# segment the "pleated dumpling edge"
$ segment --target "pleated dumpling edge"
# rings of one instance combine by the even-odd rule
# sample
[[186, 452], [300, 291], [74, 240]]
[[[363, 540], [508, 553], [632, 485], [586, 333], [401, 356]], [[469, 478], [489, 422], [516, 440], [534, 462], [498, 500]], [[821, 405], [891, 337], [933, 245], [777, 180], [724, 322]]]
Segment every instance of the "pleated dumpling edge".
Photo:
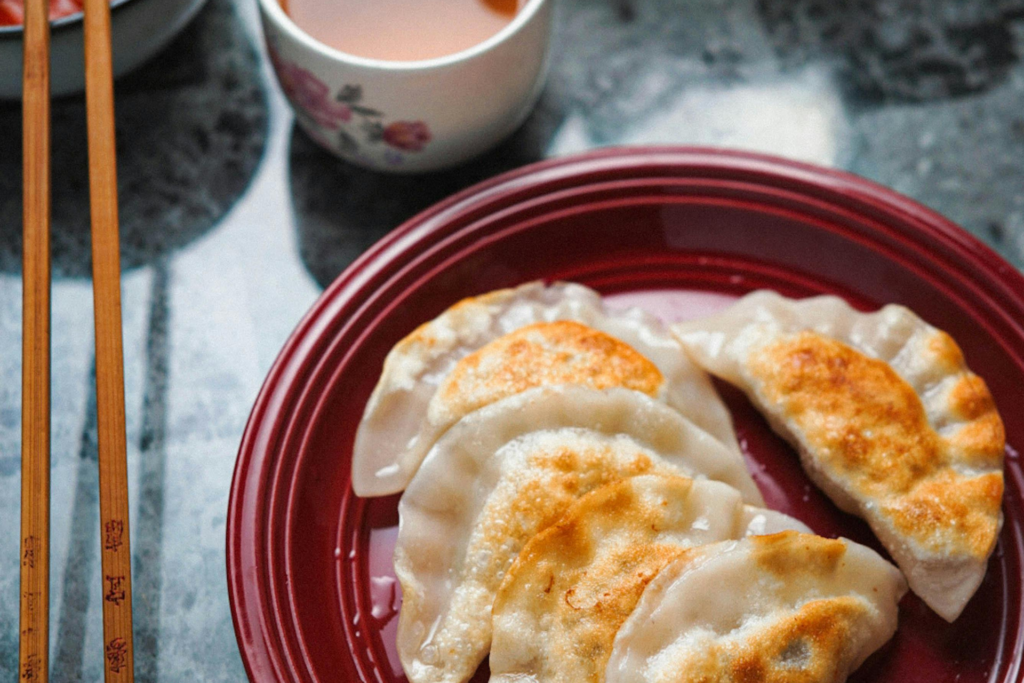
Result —
[[[403, 490], [438, 437], [463, 415], [490, 402], [528, 388], [553, 383], [580, 383], [599, 389], [614, 385], [643, 390], [674, 408], [736, 453], [739, 449], [728, 412], [705, 373], [689, 360], [663, 323], [640, 309], [615, 310], [607, 307], [599, 294], [579, 284], [534, 282], [462, 300], [397, 343], [387, 355], [380, 378], [366, 406], [356, 434], [352, 458], [352, 487], [358, 496], [384, 496]], [[519, 331], [515, 344], [500, 344], [499, 338]], [[474, 370], [484, 368], [496, 378]]]
[[948, 622], [957, 618], [982, 581], [1002, 525], [1004, 429], [992, 397], [982, 379], [969, 370], [955, 341], [904, 307], [890, 304], [873, 313], [859, 313], [838, 297], [824, 296], [795, 301], [769, 291], [751, 293], [717, 315], [672, 326], [673, 332], [700, 366], [743, 389], [780, 435], [797, 448], [806, 471], [840, 508], [864, 518], [907, 576], [911, 589]]

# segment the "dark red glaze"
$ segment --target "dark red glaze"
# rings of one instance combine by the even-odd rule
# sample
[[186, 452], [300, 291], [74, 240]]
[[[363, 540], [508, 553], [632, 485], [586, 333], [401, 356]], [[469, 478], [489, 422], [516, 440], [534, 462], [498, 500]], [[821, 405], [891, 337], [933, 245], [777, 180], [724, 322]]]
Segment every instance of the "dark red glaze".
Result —
[[[1007, 421], [1008, 451], [1004, 530], [981, 589], [956, 624], [946, 624], [911, 594], [902, 601], [898, 635], [854, 675], [853, 681], [1019, 682], [1022, 629], [1022, 470], [1013, 446], [1024, 444], [1024, 423], [1015, 420], [1024, 373], [1024, 277], [985, 246], [937, 214], [889, 190], [847, 174], [761, 156], [701, 149], [609, 149], [581, 157], [541, 163], [495, 178], [448, 199], [397, 228], [345, 271], [313, 306], [281, 352], [257, 400], [243, 438], [232, 485], [227, 532], [228, 586], [238, 640], [249, 676], [255, 681], [402, 681], [393, 641], [400, 596], [391, 568], [398, 496], [364, 501], [351, 494], [348, 462], [354, 431], [389, 348], [405, 334], [461, 298], [539, 278], [577, 280], [608, 294], [612, 303], [637, 303], [670, 320], [714, 310], [748, 290], [768, 286], [792, 297], [834, 292], [867, 310], [891, 301], [905, 304], [958, 339], [972, 368], [987, 380]], [[794, 514], [824, 535], [842, 535], [878, 547], [864, 523], [840, 512], [809, 483], [793, 454], [737, 391], [720, 386], [733, 414], [754, 475], [770, 506]], [[484, 670], [473, 681], [488, 680]]]

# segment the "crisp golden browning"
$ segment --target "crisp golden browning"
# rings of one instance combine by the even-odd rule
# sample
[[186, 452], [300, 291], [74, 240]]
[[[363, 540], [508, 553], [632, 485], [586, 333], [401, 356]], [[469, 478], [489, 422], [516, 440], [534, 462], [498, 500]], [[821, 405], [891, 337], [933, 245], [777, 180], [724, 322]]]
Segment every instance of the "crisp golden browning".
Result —
[[690, 548], [651, 581], [637, 606], [618, 632], [605, 675], [609, 683], [839, 683], [895, 632], [898, 601], [907, 589], [902, 575], [875, 552], [851, 542], [790, 531]]
[[825, 576], [833, 574], [846, 553], [846, 545], [843, 541], [790, 531], [785, 531], [775, 534], [751, 537], [752, 555], [757, 566], [787, 580], [793, 580], [800, 575]]
[[1005, 444], [1005, 435], [1003, 423], [996, 409], [993, 399], [984, 382], [980, 377], [972, 374], [965, 374], [959, 378], [948, 396], [950, 412], [965, 422], [959, 430], [947, 437], [949, 446], [957, 450], [965, 464], [980, 468], [997, 468], [1001, 467]]
[[937, 330], [928, 340], [926, 346], [926, 352], [934, 363], [937, 370], [948, 373], [954, 373], [964, 369], [965, 360], [961, 350], [952, 337], [941, 330]]
[[838, 297], [825, 296], [796, 300], [765, 290], [751, 293], [718, 315], [673, 326], [673, 331], [699, 365], [744, 390], [780, 434], [798, 450], [807, 475], [843, 510], [863, 517], [903, 571], [912, 590], [948, 622], [956, 619], [980, 585], [1002, 524], [1000, 502], [1003, 486], [1004, 428], [986, 383], [966, 366], [964, 355], [953, 339], [901, 305], [891, 304], [871, 313], [859, 312]]
[[[399, 341], [386, 356], [380, 378], [366, 405], [353, 444], [351, 483], [356, 494], [365, 497], [388, 495], [404, 490], [437, 440], [468, 412], [530, 387], [570, 382], [593, 388], [623, 387], [647, 393], [685, 416], [741, 458], [729, 414], [707, 377], [691, 362], [661, 321], [640, 309], [608, 310], [599, 294], [583, 286], [569, 283], [545, 284], [539, 281], [462, 300]], [[518, 332], [531, 324], [573, 321], [576, 325], [536, 328], [532, 334]], [[512, 332], [514, 338], [483, 351], [483, 347]], [[443, 391], [441, 385], [468, 355], [467, 359]], [[516, 367], [490, 372], [506, 360]], [[556, 369], [558, 359], [567, 361], [564, 368]], [[525, 377], [528, 370], [536, 372], [533, 379]]]
[[[610, 481], [652, 473], [687, 474], [720, 478], [746, 490], [757, 491], [741, 461], [703, 431], [687, 422], [670, 408], [641, 393], [617, 387], [600, 391], [573, 385], [534, 388], [475, 411], [455, 424], [434, 446], [399, 503], [399, 528], [393, 564], [404, 595], [397, 636], [399, 657], [409, 680], [418, 683], [458, 683], [469, 679], [488, 652], [492, 634], [491, 608], [501, 580], [521, 549], [538, 531], [557, 520], [576, 498]], [[787, 522], [778, 512], [746, 510], [741, 492], [724, 484], [706, 482], [697, 488], [716, 491], [744, 527], [776, 529]]]
[[654, 544], [647, 546], [627, 547], [611, 554], [600, 564], [584, 572], [575, 585], [567, 587], [564, 581], [559, 581], [555, 572], [549, 571], [550, 592], [560, 595], [565, 607], [559, 610], [559, 616], [563, 619], [566, 638], [558, 644], [571, 651], [561, 654], [574, 664], [568, 677], [561, 671], [548, 671], [540, 680], [589, 681], [602, 681], [615, 635], [638, 602], [646, 586], [666, 564], [684, 552], [681, 546]]
[[607, 334], [572, 320], [530, 325], [500, 337], [460, 360], [439, 388], [438, 394], [446, 408], [453, 416], [464, 415], [483, 406], [534, 387], [561, 384], [579, 384], [598, 390], [617, 386], [639, 391], [656, 398], [664, 382], [662, 374], [654, 364], [627, 344]]
[[[852, 496], [878, 501], [881, 511], [900, 532], [933, 552], [948, 551], [980, 558], [988, 557], [997, 537], [1003, 475], [997, 472], [971, 478], [956, 471], [953, 465], [997, 466], [1003, 450], [1004, 430], [983, 380], [969, 373], [960, 377], [949, 394], [954, 413], [972, 421], [945, 439], [933, 429], [917, 392], [886, 363], [869, 357], [840, 342], [807, 330], [772, 343], [751, 354], [750, 370], [762, 383], [761, 392], [796, 428], [821, 465], [844, 480]], [[929, 348], [946, 364], [962, 363], [962, 356], [948, 335], [937, 334]]]
[[475, 574], [482, 577], [492, 577], [495, 584], [501, 579], [515, 553], [504, 552], [521, 548], [539, 531], [555, 523], [576, 499], [588, 492], [619, 479], [655, 472], [673, 475], [677, 471], [662, 462], [656, 463], [636, 446], [635, 453], [615, 452], [607, 446], [587, 450], [580, 448], [560, 448], [553, 451], [538, 450], [527, 457], [528, 466], [519, 476], [522, 482], [514, 491], [514, 498], [493, 501], [485, 507], [478, 521], [469, 555], [486, 555], [475, 548], [496, 549], [486, 554], [492, 562], [475, 568]]
[[[616, 632], [632, 611], [646, 586], [662, 567], [685, 551], [678, 545], [646, 544], [664, 524], [666, 501], [652, 507], [640, 500], [628, 482], [619, 482], [595, 491], [558, 523], [537, 535], [526, 546], [506, 576], [495, 603], [495, 613], [502, 610], [507, 592], [517, 585], [543, 587], [547, 609], [553, 618], [561, 622], [560, 634], [553, 644], [559, 651], [559, 658], [572, 663], [573, 668], [564, 670], [541, 670], [535, 673], [542, 681], [601, 681]], [[595, 530], [628, 525], [628, 541], [604, 556], [597, 556], [603, 535]], [[690, 479], [673, 477], [669, 489], [683, 501], [693, 485]]]
[[983, 380], [975, 375], [968, 375], [961, 378], [950, 393], [950, 408], [953, 413], [964, 420], [976, 420], [992, 416], [995, 412], [994, 402]]
[[844, 680], [848, 673], [854, 653], [851, 648], [851, 633], [870, 611], [864, 600], [847, 596], [807, 602], [796, 611], [752, 634], [745, 640], [734, 643], [710, 642], [687, 661], [679, 663], [678, 677], [663, 683], [827, 683]]
[[[640, 477], [609, 484], [582, 497], [556, 524], [537, 534], [523, 549], [503, 580], [494, 604], [496, 640], [492, 652], [492, 670], [501, 675], [529, 674], [546, 683], [601, 682], [616, 633], [638, 602], [645, 587], [667, 563], [685, 553], [685, 544], [667, 542], [670, 534], [685, 533], [695, 521], [688, 507], [694, 481], [679, 476]], [[543, 655], [537, 653], [528, 664], [521, 660], [507, 663], [503, 649], [507, 646], [519, 649], [523, 637], [541, 640]], [[514, 632], [501, 633], [499, 619], [515, 628]], [[533, 619], [534, 627], [523, 625]], [[728, 535], [735, 532], [730, 523]]]
[[[957, 475], [951, 470], [945, 469], [921, 482], [905, 495], [891, 498], [881, 505], [882, 513], [890, 518], [894, 526], [903, 534], [914, 539], [923, 546], [937, 550], [949, 548], [955, 551], [981, 558], [987, 557], [995, 542], [999, 529], [998, 523], [1004, 485], [1002, 473], [990, 473], [966, 479]], [[951, 525], [954, 531], [946, 532]]]
[[[448, 608], [437, 615], [427, 608], [429, 587], [425, 591], [410, 575], [410, 560], [404, 551], [396, 554], [396, 569], [405, 597], [399, 627], [399, 636], [415, 632], [417, 628], [432, 624], [432, 635], [414, 648], [401, 650], [416, 680], [464, 680], [470, 676], [486, 653], [490, 638], [490, 610], [498, 586], [519, 550], [536, 534], [558, 520], [577, 498], [592, 490], [621, 478], [656, 472], [674, 476], [678, 471], [635, 445], [578, 439], [539, 438], [530, 442], [524, 457], [524, 466], [515, 468], [499, 481], [477, 518], [464, 552], [464, 566], [452, 566], [443, 577], [453, 585]], [[417, 668], [413, 663], [420, 657], [433, 664]]]
[[930, 427], [923, 407], [915, 392], [884, 362], [869, 358], [842, 343], [811, 332], [802, 332], [765, 347], [751, 356], [751, 372], [761, 380], [763, 395], [799, 427], [809, 445], [819, 457], [854, 481], [859, 493], [871, 497], [907, 492], [920, 476], [926, 476], [943, 464], [939, 437]]
[[548, 683], [603, 682], [617, 635], [663, 567], [685, 556], [688, 548], [739, 538], [766, 528], [807, 530], [805, 526], [783, 514], [744, 506], [737, 491], [720, 483], [655, 473], [612, 482], [583, 496], [571, 506], [557, 523], [536, 535], [526, 544], [501, 583], [492, 611], [493, 638], [490, 657], [492, 682], [530, 681]]

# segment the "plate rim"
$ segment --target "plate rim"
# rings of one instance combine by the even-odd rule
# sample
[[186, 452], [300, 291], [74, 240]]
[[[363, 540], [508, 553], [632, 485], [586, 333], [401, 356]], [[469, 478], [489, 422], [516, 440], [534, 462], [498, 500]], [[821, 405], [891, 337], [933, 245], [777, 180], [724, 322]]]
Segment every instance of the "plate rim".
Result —
[[[271, 650], [280, 634], [270, 632], [269, 612], [276, 611], [256, 585], [247, 585], [260, 560], [258, 550], [267, 525], [257, 514], [267, 483], [275, 453], [267, 449], [268, 440], [291, 427], [266, 422], [267, 413], [285, 403], [294, 405], [303, 392], [295, 386], [295, 378], [312, 374], [325, 341], [321, 332], [336, 320], [337, 314], [377, 279], [387, 279], [409, 245], [442, 233], [444, 226], [472, 210], [523, 196], [538, 196], [555, 183], [575, 180], [582, 186], [591, 178], [616, 172], [664, 169], [702, 169], [727, 174], [752, 174], [829, 192], [888, 215], [895, 211], [919, 230], [902, 236], [908, 241], [936, 241], [947, 253], [932, 254], [964, 261], [975, 271], [971, 274], [958, 267], [958, 274], [985, 289], [987, 297], [999, 304], [1011, 303], [1024, 312], [1024, 275], [987, 245], [940, 214], [891, 189], [848, 172], [757, 153], [702, 147], [659, 146], [606, 148], [574, 156], [544, 160], [496, 176], [469, 187], [425, 209], [389, 232], [340, 273], [303, 315], [272, 364], [256, 398], [242, 436], [231, 481], [225, 534], [228, 598], [239, 651], [249, 679], [255, 681], [267, 674], [279, 679], [296, 671], [279, 669], [282, 657]], [[996, 306], [1011, 327], [1024, 339], [1024, 318], [1012, 316], [1002, 304]]]

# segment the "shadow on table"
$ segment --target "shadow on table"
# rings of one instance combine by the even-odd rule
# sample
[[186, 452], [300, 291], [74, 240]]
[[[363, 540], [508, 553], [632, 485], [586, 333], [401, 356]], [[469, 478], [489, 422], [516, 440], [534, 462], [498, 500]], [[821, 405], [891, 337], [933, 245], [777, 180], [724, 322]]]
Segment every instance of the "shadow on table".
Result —
[[[139, 681], [156, 681], [158, 676], [161, 594], [161, 562], [162, 558], [166, 451], [169, 268], [166, 261], [157, 261], [153, 270], [147, 338], [138, 488], [131, 495], [138, 503], [132, 519], [133, 555], [133, 598], [135, 673]], [[52, 670], [64, 680], [84, 680], [91, 673], [84, 670], [88, 607], [99, 564], [98, 551], [103, 538], [99, 537], [98, 456], [95, 364], [88, 377], [85, 420], [80, 438], [67, 561], [62, 570], [60, 611], [56, 616], [57, 639]]]
[[[157, 680], [161, 626], [162, 559], [166, 457], [165, 430], [167, 408], [169, 255], [211, 230], [246, 189], [261, 159], [268, 133], [268, 114], [258, 56], [229, 0], [211, 0], [187, 30], [156, 59], [115, 85], [122, 266], [127, 269], [149, 265], [152, 273], [146, 346], [138, 489], [134, 491], [133, 542], [135, 673], [140, 681]], [[95, 372], [87, 384], [88, 402], [81, 438], [71, 514], [72, 525], [66, 565], [57, 569], [62, 596], [59, 613], [52, 615], [57, 638], [51, 669], [66, 681], [89, 678], [98, 662], [84, 652], [92, 587], [100, 574], [96, 447]], [[53, 102], [53, 267], [55, 277], [88, 277], [91, 272], [85, 114], [82, 96]], [[18, 273], [21, 269], [20, 105], [0, 105], [0, 138], [16, 142], [0, 154], [0, 271]]]
[[[260, 161], [267, 135], [267, 110], [257, 55], [228, 0], [212, 0], [186, 31], [158, 56], [135, 73], [119, 80], [115, 90], [122, 264], [126, 270], [148, 264], [185, 245], [210, 230], [242, 194]], [[54, 101], [52, 108], [52, 252], [55, 277], [84, 277], [90, 275], [88, 173], [84, 96], [79, 95]], [[21, 272], [21, 103], [4, 103], [0, 105], [0, 140], [4, 141], [0, 158], [0, 272]]]
[[[167, 262], [161, 260], [154, 265], [150, 296], [149, 322], [146, 339], [145, 371], [138, 488], [131, 492], [132, 499], [137, 501], [136, 513], [132, 516], [135, 675], [140, 682], [157, 680], [159, 650], [164, 502], [168, 376], [169, 270]], [[90, 597], [100, 563], [98, 550], [103, 539], [99, 537], [98, 456], [95, 363], [94, 359], [86, 384], [86, 404], [85, 419], [80, 438], [67, 561], [62, 569], [60, 611], [55, 616], [57, 640], [51, 669], [63, 680], [85, 680], [90, 672], [84, 670], [87, 622]]]
[[324, 288], [349, 264], [385, 234], [412, 216], [444, 198], [489, 177], [544, 158], [549, 143], [561, 119], [545, 93], [535, 110], [523, 125], [498, 147], [472, 161], [450, 170], [412, 175], [393, 175], [364, 170], [341, 161], [319, 147], [297, 126], [293, 127], [289, 153], [290, 186], [299, 234], [300, 255], [306, 267], [320, 285]]

